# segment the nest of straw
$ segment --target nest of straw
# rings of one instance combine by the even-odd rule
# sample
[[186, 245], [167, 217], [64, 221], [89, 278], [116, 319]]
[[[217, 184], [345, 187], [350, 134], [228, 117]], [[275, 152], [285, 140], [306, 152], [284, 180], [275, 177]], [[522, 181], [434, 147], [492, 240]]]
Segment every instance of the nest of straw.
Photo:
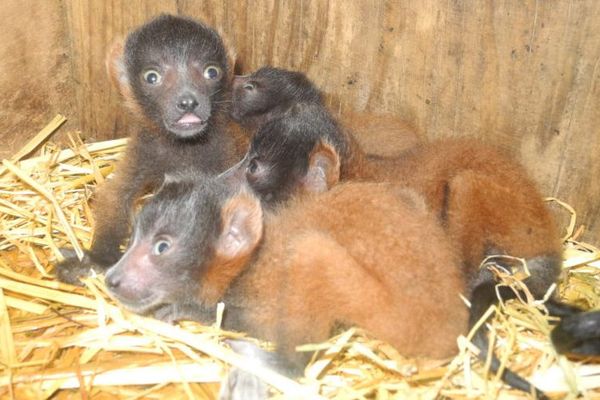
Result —
[[[125, 140], [83, 144], [76, 134], [70, 135], [71, 145], [66, 150], [51, 144], [44, 144], [35, 157], [24, 159], [42, 144], [65, 120], [58, 116], [0, 169], [0, 397], [13, 399], [108, 398], [131, 399], [150, 398], [215, 398], [220, 380], [232, 366], [246, 369], [258, 375], [272, 386], [274, 397], [299, 398], [317, 397], [341, 399], [381, 398], [523, 398], [523, 393], [511, 390], [501, 383], [496, 375], [488, 373], [489, 364], [476, 361], [477, 350], [466, 337], [458, 337], [459, 354], [450, 360], [421, 360], [405, 358], [391, 347], [357, 328], [351, 329], [325, 343], [303, 345], [298, 351], [319, 351], [301, 379], [294, 381], [256, 365], [231, 351], [224, 343], [224, 339], [239, 337], [243, 334], [220, 331], [220, 313], [215, 314], [215, 323], [209, 327], [190, 322], [172, 325], [134, 315], [123, 310], [107, 295], [101, 277], [88, 278], [83, 289], [57, 282], [52, 275], [53, 264], [62, 258], [58, 248], [71, 247], [79, 251], [89, 245], [93, 223], [88, 200], [95, 187], [111, 173], [126, 144]], [[542, 303], [527, 297], [498, 307], [490, 327], [492, 342], [503, 365], [523, 375], [556, 398], [575, 397], [579, 393], [590, 396], [600, 396], [600, 364], [591, 360], [570, 360], [556, 354], [548, 339], [551, 325]], [[571, 223], [565, 236], [565, 272], [560, 291], [562, 298], [587, 308], [598, 308], [600, 304], [600, 252], [594, 246], [574, 241], [575, 215], [572, 211]], [[518, 286], [520, 282], [507, 275], [505, 284]]]

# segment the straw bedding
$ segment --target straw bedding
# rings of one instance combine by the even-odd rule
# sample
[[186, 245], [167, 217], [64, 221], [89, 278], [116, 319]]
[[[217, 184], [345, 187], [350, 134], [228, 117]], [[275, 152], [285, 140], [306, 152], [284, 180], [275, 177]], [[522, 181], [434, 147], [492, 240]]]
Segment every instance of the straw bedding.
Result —
[[[357, 328], [351, 329], [325, 343], [303, 345], [298, 351], [321, 350], [298, 382], [255, 365], [232, 352], [223, 340], [244, 335], [219, 330], [220, 312], [210, 327], [187, 321], [175, 326], [137, 316], [121, 309], [106, 293], [101, 276], [85, 280], [86, 288], [76, 288], [53, 279], [53, 265], [61, 256], [59, 247], [72, 247], [78, 251], [90, 244], [93, 221], [88, 202], [96, 184], [101, 183], [112, 171], [126, 144], [125, 140], [83, 144], [75, 133], [70, 136], [70, 146], [64, 150], [53, 144], [40, 145], [65, 121], [59, 115], [20, 151], [0, 166], [0, 398], [15, 399], [79, 398], [88, 399], [214, 398], [218, 392], [218, 382], [231, 366], [245, 368], [257, 374], [274, 387], [273, 396], [287, 398], [306, 398], [310, 396], [341, 399], [377, 398], [430, 399], [442, 397], [454, 399], [475, 398], [521, 398], [525, 395], [501, 385], [497, 377], [486, 373], [488, 365], [476, 361], [476, 350], [466, 337], [458, 338], [459, 354], [451, 360], [424, 360], [406, 359], [392, 348]], [[555, 398], [575, 398], [580, 391], [588, 398], [600, 397], [600, 365], [597, 360], [569, 360], [555, 353], [548, 339], [550, 324], [542, 303], [526, 296], [520, 301], [512, 301], [499, 307], [491, 327], [491, 340], [503, 365], [527, 377]], [[600, 251], [590, 245], [574, 241], [580, 232], [575, 230], [575, 213], [571, 209], [572, 217], [565, 236], [565, 274], [559, 289], [562, 297], [586, 308], [600, 308]], [[517, 286], [522, 283], [506, 275], [503, 283]], [[39, 150], [36, 156], [27, 158], [34, 150]]]

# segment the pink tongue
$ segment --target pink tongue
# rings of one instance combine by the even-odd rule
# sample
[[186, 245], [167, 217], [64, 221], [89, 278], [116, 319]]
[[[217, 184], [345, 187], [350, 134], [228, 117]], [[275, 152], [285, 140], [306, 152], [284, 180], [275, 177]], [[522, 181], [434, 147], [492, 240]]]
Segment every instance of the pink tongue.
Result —
[[199, 123], [203, 121], [196, 115], [190, 113], [185, 113], [176, 123], [185, 124]]

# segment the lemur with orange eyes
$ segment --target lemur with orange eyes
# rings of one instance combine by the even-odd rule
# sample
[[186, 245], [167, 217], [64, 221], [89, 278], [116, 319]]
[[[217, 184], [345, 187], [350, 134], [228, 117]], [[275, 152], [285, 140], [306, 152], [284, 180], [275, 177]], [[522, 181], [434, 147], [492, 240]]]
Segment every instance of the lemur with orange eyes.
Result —
[[131, 135], [124, 158], [117, 167], [113, 178], [99, 188], [94, 200], [95, 227], [91, 247], [79, 261], [70, 250], [64, 250], [67, 259], [57, 265], [57, 274], [60, 280], [75, 284], [93, 268], [103, 272], [121, 257], [120, 247], [129, 234], [134, 202], [143, 194], [160, 186], [165, 173], [176, 173], [183, 170], [216, 173], [225, 169], [234, 158], [234, 143], [224, 128], [227, 118], [226, 105], [230, 81], [230, 57], [219, 34], [212, 28], [192, 19], [169, 15], [160, 15], [129, 34], [124, 44], [116, 44], [108, 58], [107, 65], [110, 76], [119, 89], [139, 129]]
[[[330, 185], [317, 188], [304, 186], [304, 180], [311, 172], [308, 168], [309, 155], [316, 144], [323, 138], [333, 144], [341, 159], [341, 179], [379, 181], [400, 183], [423, 195], [428, 207], [433, 211], [460, 253], [471, 305], [470, 326], [474, 326], [490, 306], [497, 302], [495, 275], [487, 269], [477, 269], [487, 255], [506, 254], [526, 259], [530, 275], [525, 281], [530, 291], [539, 299], [559, 277], [562, 250], [557, 228], [536, 187], [519, 163], [497, 150], [468, 139], [445, 139], [417, 145], [395, 157], [368, 157], [331, 116], [322, 101], [320, 93], [304, 74], [265, 66], [252, 74], [234, 79], [231, 114], [234, 119], [255, 131], [248, 153], [236, 167], [238, 175], [243, 173], [254, 191], [259, 194], [265, 207], [276, 207], [299, 192], [326, 191]], [[574, 313], [577, 309], [552, 299], [546, 303], [551, 312], [558, 315]], [[529, 383], [506, 370], [503, 377], [512, 386], [528, 391], [533, 390]], [[482, 349], [482, 358], [487, 354], [487, 336], [484, 329], [479, 329], [473, 341]], [[498, 288], [505, 298], [515, 297], [509, 288]], [[494, 357], [491, 364], [494, 371], [499, 368], [499, 361]]]

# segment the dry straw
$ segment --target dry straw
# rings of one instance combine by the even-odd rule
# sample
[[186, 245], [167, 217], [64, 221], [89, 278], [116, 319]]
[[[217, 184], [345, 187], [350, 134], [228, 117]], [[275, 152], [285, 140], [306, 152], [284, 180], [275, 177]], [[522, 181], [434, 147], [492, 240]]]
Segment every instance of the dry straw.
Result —
[[[307, 367], [305, 376], [297, 382], [254, 364], [231, 351], [223, 342], [228, 338], [239, 338], [242, 334], [220, 331], [218, 314], [212, 327], [189, 322], [174, 326], [137, 316], [122, 310], [106, 294], [101, 277], [87, 278], [85, 288], [77, 288], [57, 282], [52, 276], [52, 266], [61, 256], [58, 248], [71, 247], [79, 250], [89, 245], [93, 223], [88, 202], [95, 185], [111, 173], [126, 144], [125, 139], [83, 145], [76, 135], [71, 137], [71, 149], [62, 149], [46, 143], [34, 158], [23, 159], [41, 145], [65, 120], [58, 116], [19, 152], [0, 167], [0, 398], [14, 399], [83, 398], [161, 399], [170, 396], [177, 398], [214, 398], [218, 390], [218, 382], [231, 366], [247, 369], [274, 386], [274, 397], [357, 399], [368, 398], [432, 399], [442, 397], [455, 399], [476, 398], [522, 398], [523, 394], [510, 389], [500, 383], [497, 374], [487, 373], [489, 363], [481, 364], [476, 357], [477, 349], [464, 337], [458, 337], [459, 354], [451, 360], [425, 360], [407, 359], [390, 346], [377, 340], [355, 327], [325, 343], [304, 345], [298, 351], [318, 351], [319, 356]], [[503, 365], [529, 378], [556, 398], [575, 398], [579, 392], [586, 398], [600, 397], [600, 365], [590, 360], [572, 361], [556, 354], [548, 340], [551, 324], [542, 303], [526, 296], [522, 301], [513, 301], [489, 311], [496, 315], [490, 326], [490, 338]], [[572, 219], [565, 238], [565, 270], [561, 293], [564, 298], [588, 308], [600, 307], [599, 278], [600, 252], [592, 246], [574, 241], [575, 215], [571, 210]], [[503, 283], [517, 288], [522, 284], [507, 274]]]

